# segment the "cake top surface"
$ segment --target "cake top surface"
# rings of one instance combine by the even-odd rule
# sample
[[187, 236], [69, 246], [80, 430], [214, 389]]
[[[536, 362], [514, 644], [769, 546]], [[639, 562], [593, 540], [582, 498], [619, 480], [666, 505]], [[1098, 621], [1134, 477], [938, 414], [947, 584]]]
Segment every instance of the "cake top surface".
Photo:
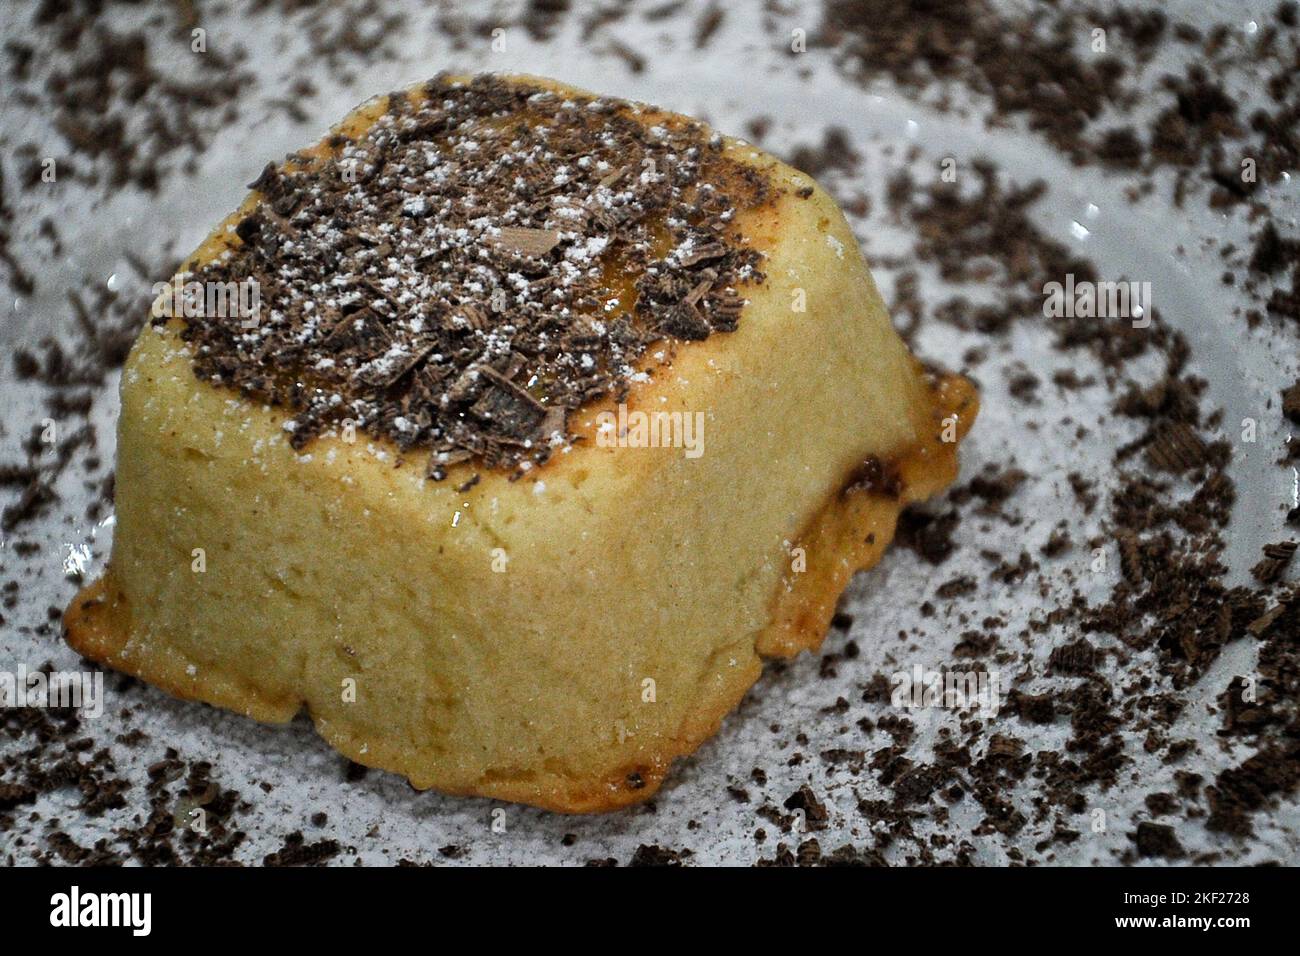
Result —
[[660, 339], [699, 340], [737, 328], [747, 287], [764, 281], [761, 252], [746, 245], [736, 215], [770, 202], [779, 189], [762, 170], [727, 156], [722, 138], [699, 123], [645, 106], [488, 76], [462, 82], [440, 76], [416, 90], [391, 95], [385, 112], [355, 138], [335, 134], [320, 155], [291, 156], [283, 166], [268, 165], [253, 185], [260, 199], [237, 224], [227, 253], [186, 267], [185, 283], [255, 283], [257, 306], [251, 313], [203, 314], [203, 309], [176, 311], [199, 377], [291, 411], [285, 425], [295, 449], [347, 424], [410, 451], [428, 451], [428, 475], [441, 480], [451, 465], [470, 459], [520, 474], [571, 439], [567, 414], [589, 400], [622, 396], [648, 373], [638, 366]]

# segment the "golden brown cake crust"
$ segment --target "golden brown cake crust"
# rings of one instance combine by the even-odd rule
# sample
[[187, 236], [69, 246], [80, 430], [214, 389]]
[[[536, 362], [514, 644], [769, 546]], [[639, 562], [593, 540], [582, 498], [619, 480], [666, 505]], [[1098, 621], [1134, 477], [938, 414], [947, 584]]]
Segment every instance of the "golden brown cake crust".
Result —
[[[957, 474], [957, 443], [969, 431], [978, 411], [978, 396], [969, 380], [951, 375], [934, 382], [934, 436], [892, 465], [902, 484], [893, 494], [867, 487], [844, 487], [828, 498], [794, 546], [803, 547], [811, 559], [805, 572], [785, 575], [772, 599], [770, 624], [756, 636], [755, 648], [762, 657], [793, 657], [803, 651], [817, 651], [825, 639], [839, 597], [852, 574], [874, 567], [892, 540], [899, 513], [909, 503], [922, 500], [950, 484]], [[110, 572], [82, 590], [68, 607], [63, 618], [68, 644], [86, 657], [133, 675], [179, 698], [219, 705], [267, 722], [287, 722], [303, 704], [293, 702], [286, 714], [284, 701], [266, 701], [249, 688], [235, 689], [202, 676], [182, 679], [170, 668], [158, 667], [156, 659], [120, 657], [130, 635], [130, 607], [125, 595], [115, 588]], [[600, 781], [555, 781], [543, 786], [505, 782], [460, 790], [438, 787], [457, 796], [485, 795], [573, 814], [607, 812], [648, 799], [660, 788], [675, 759], [690, 753], [719, 730], [724, 717], [734, 709], [760, 675], [757, 666], [708, 712], [697, 713], [682, 729], [679, 737], [647, 761], [639, 761]], [[380, 767], [373, 756], [336, 739], [329, 742], [355, 762]], [[954, 422], [957, 441], [941, 440], [945, 419]], [[630, 774], [639, 777], [640, 786], [627, 786]]]

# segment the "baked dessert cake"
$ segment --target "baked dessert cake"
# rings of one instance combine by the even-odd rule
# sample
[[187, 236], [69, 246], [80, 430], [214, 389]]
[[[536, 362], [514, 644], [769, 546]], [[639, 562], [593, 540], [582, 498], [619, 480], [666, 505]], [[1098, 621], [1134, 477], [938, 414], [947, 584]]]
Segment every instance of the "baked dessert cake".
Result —
[[681, 116], [531, 78], [442, 78], [362, 105], [318, 145], [262, 172], [245, 203], [207, 238], [176, 278], [188, 290], [256, 282], [257, 311], [176, 308], [182, 297], [165, 295], [134, 347], [121, 383], [114, 547], [106, 573], [73, 601], [65, 616], [68, 642], [82, 654], [178, 695], [278, 723], [306, 709], [322, 737], [351, 760], [404, 774], [413, 785], [576, 812], [611, 810], [654, 794], [674, 760], [707, 739], [760, 675], [762, 659], [819, 647], [847, 578], [878, 561], [903, 506], [939, 491], [956, 476], [956, 446], [977, 410], [969, 383], [924, 371], [896, 334], [843, 216], [813, 180], [758, 150]]

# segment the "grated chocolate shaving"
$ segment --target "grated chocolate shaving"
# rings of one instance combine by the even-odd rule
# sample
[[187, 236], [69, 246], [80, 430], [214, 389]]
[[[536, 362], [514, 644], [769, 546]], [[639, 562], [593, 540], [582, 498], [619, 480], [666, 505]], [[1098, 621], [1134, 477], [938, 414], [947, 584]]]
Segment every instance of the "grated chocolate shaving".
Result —
[[513, 251], [521, 255], [538, 257], [547, 255], [561, 240], [560, 230], [516, 227], [502, 227], [496, 236], [491, 237], [491, 241], [500, 246]]
[[1297, 550], [1298, 545], [1297, 541], [1285, 541], [1277, 543], [1268, 544], [1263, 547], [1263, 557], [1252, 569], [1251, 573], [1260, 583], [1269, 584], [1279, 580]]
[[299, 156], [266, 168], [253, 184], [261, 203], [238, 223], [229, 257], [191, 269], [186, 281], [258, 281], [261, 308], [252, 329], [245, 316], [184, 318], [181, 335], [194, 346], [193, 365], [200, 378], [292, 411], [285, 425], [295, 449], [348, 420], [370, 435], [430, 453], [428, 475], [441, 480], [451, 465], [476, 457], [487, 467], [519, 469], [546, 461], [554, 447], [574, 437], [566, 430], [566, 413], [595, 398], [625, 395], [651, 342], [667, 337], [691, 342], [736, 329], [744, 304], [743, 287], [763, 282], [760, 253], [748, 247], [734, 221], [737, 214], [769, 202], [777, 193], [764, 174], [724, 156], [722, 138], [696, 123], [633, 104], [554, 92], [485, 76], [462, 84], [439, 76], [416, 94], [393, 93], [386, 113], [356, 142], [336, 136], [322, 162]]

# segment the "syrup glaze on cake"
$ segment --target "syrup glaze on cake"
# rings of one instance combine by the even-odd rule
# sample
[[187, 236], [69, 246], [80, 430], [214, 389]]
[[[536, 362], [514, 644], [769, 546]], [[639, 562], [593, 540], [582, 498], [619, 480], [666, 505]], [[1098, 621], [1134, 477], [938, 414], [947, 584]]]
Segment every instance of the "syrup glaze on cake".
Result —
[[762, 283], [761, 254], [745, 245], [734, 224], [735, 215], [770, 202], [775, 186], [756, 169], [723, 155], [722, 138], [693, 121], [667, 114], [648, 123], [636, 105], [481, 77], [464, 84], [439, 76], [415, 94], [399, 93], [358, 141], [336, 136], [325, 159], [268, 166], [252, 186], [264, 199], [234, 227], [241, 242], [219, 261], [197, 266], [188, 281], [257, 281], [262, 309], [252, 329], [237, 315], [188, 319], [182, 335], [195, 346], [195, 370], [201, 377], [294, 411], [286, 425], [295, 449], [344, 420], [405, 450], [429, 449], [428, 474], [441, 479], [450, 464], [475, 456], [489, 467], [543, 462], [570, 435], [565, 414], [594, 398], [625, 394], [650, 343], [665, 337], [692, 341], [737, 328], [746, 284]]

